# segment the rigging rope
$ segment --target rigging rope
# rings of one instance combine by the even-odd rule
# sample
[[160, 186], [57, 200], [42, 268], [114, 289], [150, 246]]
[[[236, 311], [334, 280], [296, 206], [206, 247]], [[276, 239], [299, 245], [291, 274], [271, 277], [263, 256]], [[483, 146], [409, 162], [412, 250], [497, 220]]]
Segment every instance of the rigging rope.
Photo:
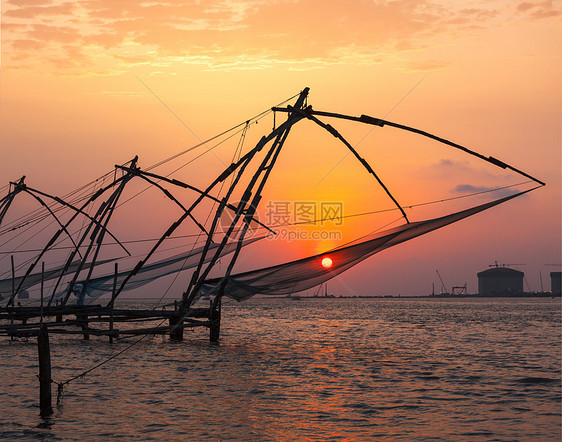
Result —
[[[404, 205], [403, 207], [409, 209], [456, 200], [484, 194], [503, 190], [519, 186], [524, 184], [528, 184], [533, 181], [527, 181], [501, 187], [453, 197], [408, 205]], [[337, 220], [356, 217], [382, 213], [400, 210], [396, 207], [391, 208], [348, 215], [345, 215], [320, 219], [315, 219], [311, 221], [303, 221], [271, 226], [272, 228], [281, 227], [285, 227], [293, 225], [311, 224], [316, 223], [334, 220]], [[259, 229], [264, 227], [259, 226], [258, 227], [254, 227], [254, 229]]]
[[[233, 163], [239, 149], [242, 151], [243, 145], [247, 131], [250, 126], [250, 119], [246, 123], [246, 124], [242, 130], [242, 134], [235, 151], [231, 163]], [[159, 306], [160, 302], [166, 297], [169, 291], [179, 276], [180, 272], [178, 271], [175, 275], [173, 279], [168, 286], [164, 293], [160, 298], [156, 304], [154, 308], [155, 309]], [[215, 209], [217, 203], [214, 199], [204, 224], [206, 226], [211, 216]], [[196, 243], [198, 242], [203, 232], [199, 231], [195, 242], [190, 251], [190, 255], [192, 253]], [[225, 182], [223, 181], [217, 193], [217, 200], [220, 198]], [[182, 270], [187, 262], [188, 258], [186, 257], [182, 266]], [[189, 162], [182, 166], [180, 167], [185, 167]], [[171, 173], [175, 173], [178, 169], [177, 169]], [[240, 132], [238, 130], [235, 134]], [[190, 162], [194, 161], [193, 158]], [[167, 175], [170, 176], [171, 174]]]
[[[249, 121], [259, 120], [272, 111], [271, 109], [267, 109], [246, 121], [238, 124], [225, 131], [198, 144], [174, 155], [155, 164], [147, 168], [148, 171], [160, 166], [189, 152], [228, 133], [244, 125], [248, 124]], [[283, 101], [282, 104], [286, 103], [299, 95], [299, 93]]]
[[[239, 144], [243, 143], [246, 131], [250, 124], [257, 124], [257, 121], [272, 111], [268, 109], [252, 119], [237, 125], [232, 128], [197, 145], [187, 149], [157, 163], [145, 169], [150, 170], [154, 169], [194, 150], [231, 132], [236, 131], [233, 135], [231, 135], [224, 140], [219, 142], [211, 149], [209, 149], [175, 170], [166, 176], [171, 175], [202, 156], [234, 136], [238, 133], [242, 132], [241, 142]], [[58, 385], [58, 391], [57, 404], [59, 404], [63, 394], [64, 386], [69, 384], [77, 379], [81, 378], [118, 357], [140, 343], [150, 334], [150, 330], [132, 343], [103, 361], [77, 375], [59, 383], [52, 380], [51, 381]], [[449, 201], [501, 190], [527, 183], [525, 182], [500, 188], [477, 192], [468, 195], [464, 195], [422, 203], [404, 206], [406, 208], [410, 208], [417, 207]], [[380, 210], [336, 217], [332, 217], [321, 220], [317, 220], [302, 222], [289, 223], [275, 226], [276, 227], [301, 224], [308, 224], [330, 220], [336, 220], [385, 212], [402, 209], [394, 207], [390, 209]], [[113, 170], [90, 183], [68, 194], [66, 198], [74, 197], [72, 201], [82, 201], [86, 196], [82, 197], [80, 193], [82, 189], [88, 188], [93, 183], [97, 183], [99, 179], [105, 179], [113, 173], [116, 174], [117, 170]], [[40, 222], [46, 218], [46, 215], [39, 216], [40, 211], [35, 211], [33, 216], [27, 215], [27, 218], [23, 218], [27, 224], [35, 222]], [[193, 309], [188, 309], [182, 316], [180, 320], [170, 327], [170, 334], [179, 327], [183, 327], [185, 319]], [[291, 293], [298, 282], [296, 278], [289, 282], [292, 284]], [[120, 206], [134, 198], [146, 190], [145, 189], [119, 205]], [[237, 275], [233, 275], [233, 278], [238, 278], [255, 272], [248, 272], [245, 274]], [[163, 324], [167, 319], [163, 319], [160, 323], [151, 330], [155, 330]], [[299, 93], [279, 104], [281, 105], [299, 95]], [[343, 254], [344, 249], [340, 246], [337, 250], [338, 253]], [[159, 304], [169, 290], [169, 288], [160, 299], [157, 305]], [[207, 218], [206, 223], [207, 223], [212, 212], [212, 208]], [[219, 191], [219, 196], [222, 191], [223, 182]], [[285, 266], [293, 265], [293, 263], [282, 264]], [[234, 154], [236, 156], [238, 149], [238, 145]], [[200, 237], [203, 232], [199, 232], [197, 236]], [[243, 124], [244, 128], [237, 131]], [[259, 229], [264, 227], [259, 226], [254, 229]], [[260, 269], [261, 272], [270, 269]], [[274, 114], [274, 127], [275, 125], [275, 112]], [[214, 200], [213, 207], [217, 204]], [[59, 208], [56, 210], [63, 210], [63, 208]], [[431, 221], [440, 221], [437, 219]], [[413, 225], [410, 229], [414, 229]], [[352, 242], [357, 242], [357, 239]], [[310, 259], [315, 257], [305, 258]], [[92, 186], [95, 188], [95, 184]], [[82, 227], [79, 231], [83, 229]], [[139, 242], [144, 240], [139, 240]]]
[[[57, 385], [57, 406], [61, 405], [64, 392], [64, 386], [69, 384], [75, 380], [83, 378], [88, 374], [99, 368], [123, 354], [141, 342], [152, 333], [149, 331], [133, 342], [122, 350], [112, 355], [103, 361], [84, 371], [62, 382], [57, 382], [51, 379], [51, 382]], [[193, 310], [191, 307], [182, 314], [182, 315], [173, 326], [170, 327], [170, 335], [178, 328], [184, 326], [183, 322]], [[165, 318], [151, 329], [153, 332], [159, 328], [167, 319]], [[122, 333], [126, 335], [126, 332]]]
[[[187, 153], [221, 137], [226, 134], [246, 125], [250, 122], [256, 123], [272, 111], [270, 108], [259, 113], [253, 117], [226, 130], [221, 133], [206, 140], [198, 144], [158, 162], [144, 169], [149, 171], [177, 158]], [[0, 235], [16, 228], [20, 228], [36, 221], [39, 222], [49, 216], [47, 215], [40, 215], [44, 212], [41, 208], [30, 213], [26, 214], [12, 222], [11, 226], [18, 222], [20, 222], [12, 229], [5, 228], [0, 231]], [[67, 200], [84, 189], [86, 194], [88, 187], [96, 184], [101, 180], [106, 180], [117, 171], [113, 169], [95, 179], [64, 195], [61, 199]], [[226, 141], [224, 140], [205, 152], [174, 171], [170, 173], [173, 174], [194, 160], [204, 155], [221, 144]], [[83, 201], [89, 196], [85, 195], [84, 196], [76, 198], [70, 203], [74, 204]], [[295, 94], [278, 104], [277, 106], [281, 106], [299, 95]], [[128, 200], [120, 204], [120, 206], [128, 201]], [[4, 185], [3, 188], [10, 186]], [[62, 211], [62, 208], [57, 209]], [[231, 135], [227, 140], [231, 138]]]
[[[0, 230], [0, 236], [7, 231], [22, 227], [20, 225], [25, 225], [36, 222], [39, 222], [46, 218], [49, 218], [49, 214], [46, 215], [43, 208], [38, 208], [15, 219], [11, 223]], [[62, 200], [68, 201], [75, 206], [79, 202], [83, 201], [88, 198], [89, 191], [88, 187], [95, 186], [96, 182], [103, 180], [103, 183], [107, 181], [110, 174], [106, 174], [101, 177], [61, 197]], [[60, 206], [53, 209], [56, 213], [59, 211], [69, 209], [65, 206]], [[84, 190], [83, 194], [79, 194], [74, 199], [70, 200], [70, 196]], [[52, 209], [55, 205], [55, 201], [51, 201], [49, 205]]]
[[[279, 224], [268, 226], [272, 229], [307, 224], [315, 224], [330, 221], [337, 221], [345, 219], [389, 212], [399, 210], [395, 207], [383, 209], [346, 215], [328, 217], [324, 218], [318, 218], [308, 221], [303, 221]], [[427, 202], [405, 205], [404, 208], [410, 209], [429, 205], [442, 203], [500, 191], [531, 183], [531, 180], [526, 181], [500, 187], [453, 197], [429, 201]], [[157, 238], [145, 238], [145, 239], [122, 241], [123, 244], [131, 244], [157, 241]], [[0, 252], [0, 255], [6, 255], [18, 253], [38, 252], [42, 249], [27, 249], [25, 250], [17, 250], [10, 252]], [[191, 234], [174, 236], [170, 236], [168, 240], [200, 237], [201, 233]], [[64, 247], [54, 247], [50, 250], [59, 250], [72, 249], [73, 247], [68, 246]], [[249, 228], [252, 230], [264, 229], [266, 227], [260, 226]], [[113, 242], [107, 242], [106, 246], [119, 244]], [[162, 252], [176, 248], [176, 247], [170, 249], [162, 250]], [[199, 242], [195, 241], [194, 246]], [[78, 233], [79, 231], [73, 233]]]
[[[51, 378], [51, 382], [57, 385], [57, 406], [61, 406], [64, 392], [64, 386], [69, 384], [75, 380], [85, 377], [89, 373], [106, 364], [112, 360], [116, 358], [130, 349], [145, 339], [149, 335], [148, 333], [143, 335], [124, 349], [116, 353], [100, 363], [69, 379], [65, 381], [61, 382], [57, 382], [52, 379]], [[162, 325], [167, 319], [163, 319], [154, 329], [155, 329]]]

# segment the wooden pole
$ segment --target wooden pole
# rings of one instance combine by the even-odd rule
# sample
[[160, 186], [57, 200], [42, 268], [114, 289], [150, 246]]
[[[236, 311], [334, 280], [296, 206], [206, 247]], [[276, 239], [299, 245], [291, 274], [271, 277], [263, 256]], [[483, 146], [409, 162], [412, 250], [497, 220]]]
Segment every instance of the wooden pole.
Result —
[[78, 318], [85, 322], [82, 323], [83, 334], [83, 338], [84, 340], [88, 340], [90, 339], [90, 335], [87, 330], [89, 326], [88, 317], [87, 313], [86, 315], [79, 315]]
[[40, 319], [40, 323], [43, 324], [44, 314], [44, 262], [42, 262], [41, 282], [40, 297], [41, 295], [40, 312], [41, 316]]
[[12, 280], [12, 300], [15, 300], [16, 293], [15, 292], [15, 271], [14, 258], [12, 254], [11, 256], [11, 262]]
[[209, 337], [211, 343], [215, 343], [219, 341], [220, 337], [221, 312], [221, 299], [219, 296], [216, 300], [211, 302], [210, 309], [210, 327], [209, 325], [210, 333]]
[[[118, 270], [118, 263], [115, 263], [115, 272], [113, 284], [112, 299], [114, 299], [116, 291], [117, 286]], [[110, 332], [112, 332], [114, 327], [114, 303], [112, 302], [110, 306], [110, 319], [109, 328]], [[113, 334], [109, 334], [109, 344], [113, 343]]]
[[[12, 294], [11, 301], [12, 305], [15, 305], [15, 271], [14, 258], [12, 254], [11, 256], [11, 261], [12, 281]], [[15, 324], [14, 323], [14, 321], [12, 317], [11, 319], [11, 325]], [[13, 334], [9, 339], [14, 340]], [[9, 300], [8, 306], [10, 305], [10, 301]]]
[[175, 341], [183, 341], [183, 332], [182, 315], [180, 314], [179, 316], [169, 317], [170, 335], [170, 340]]
[[38, 337], [39, 372], [40, 390], [40, 415], [43, 417], [47, 417], [53, 413], [52, 405], [51, 384], [51, 363], [48, 330], [46, 325], [42, 324], [40, 327], [40, 331]]
[[170, 336], [170, 340], [175, 341], [183, 341], [183, 316], [180, 311], [177, 310], [177, 302], [174, 302], [175, 314], [169, 317]]

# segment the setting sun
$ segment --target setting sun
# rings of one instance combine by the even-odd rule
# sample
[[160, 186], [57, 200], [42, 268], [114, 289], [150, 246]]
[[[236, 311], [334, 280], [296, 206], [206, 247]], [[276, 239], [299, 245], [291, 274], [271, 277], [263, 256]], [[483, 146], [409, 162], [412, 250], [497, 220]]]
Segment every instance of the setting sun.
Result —
[[333, 266], [333, 262], [331, 258], [327, 257], [323, 258], [321, 263], [322, 265], [325, 269], [329, 269]]
[[9, 384], [0, 393], [0, 438], [34, 435], [56, 439], [169, 439], [288, 440], [469, 439], [562, 440], [562, 293], [562, 0], [0, 0], [0, 367]]
[[[378, 255], [376, 267], [368, 261], [344, 276], [355, 291], [417, 295], [431, 289], [437, 267], [447, 283], [476, 289], [476, 274], [497, 257], [505, 262], [527, 263], [526, 277], [532, 290], [541, 290], [541, 280], [560, 259], [560, 62], [556, 42], [560, 40], [560, 2], [534, 0], [477, 2], [444, 2], [311, 0], [199, 2], [178, 0], [135, 2], [44, 0], [4, 0], [2, 6], [0, 106], [5, 110], [0, 119], [0, 188], [26, 174], [30, 186], [61, 196], [138, 155], [140, 168], [150, 167], [200, 143], [310, 87], [307, 104], [318, 110], [358, 116], [364, 114], [424, 130], [510, 164], [548, 183], [546, 187], [495, 213]], [[302, 222], [286, 228], [292, 242], [278, 239], [272, 254], [270, 241], [254, 244], [255, 250], [236, 268], [237, 272], [321, 254], [313, 263], [317, 271], [328, 251], [399, 219], [392, 202], [363, 164], [336, 138], [308, 118], [294, 127], [267, 183], [257, 213], [266, 226]], [[494, 189], [504, 193], [521, 187], [519, 178], [460, 151], [391, 127], [366, 126], [355, 121], [318, 118], [338, 131], [370, 166], [400, 204], [406, 207]], [[239, 148], [245, 153], [287, 116], [277, 111], [220, 145], [206, 144], [152, 171], [164, 175], [175, 171], [173, 178], [203, 188], [229, 164]], [[160, 195], [146, 191], [134, 217], [144, 221], [129, 225], [133, 215], [120, 215], [109, 223], [115, 229], [128, 225], [127, 236], [153, 238], [175, 214], [175, 204], [161, 204]], [[413, 222], [467, 208], [471, 200], [462, 198], [449, 203], [413, 207], [406, 212]], [[181, 235], [198, 234], [193, 224], [185, 223]], [[408, 268], [409, 278], [396, 278], [395, 268]], [[10, 261], [10, 253], [0, 256], [2, 266]], [[159, 207], [145, 216], [143, 207]], [[12, 274], [10, 264], [0, 269]]]

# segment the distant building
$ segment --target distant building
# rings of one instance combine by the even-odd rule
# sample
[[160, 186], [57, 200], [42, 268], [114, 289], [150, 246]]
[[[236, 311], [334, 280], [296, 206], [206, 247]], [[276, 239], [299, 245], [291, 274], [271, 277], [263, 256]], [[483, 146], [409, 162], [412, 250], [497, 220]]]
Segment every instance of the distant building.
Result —
[[524, 273], [507, 267], [494, 267], [478, 273], [478, 294], [482, 296], [506, 295], [515, 294], [519, 294], [523, 293], [523, 287]]
[[562, 272], [552, 272], [550, 273], [551, 281], [551, 290], [552, 294], [561, 294], [561, 278]]

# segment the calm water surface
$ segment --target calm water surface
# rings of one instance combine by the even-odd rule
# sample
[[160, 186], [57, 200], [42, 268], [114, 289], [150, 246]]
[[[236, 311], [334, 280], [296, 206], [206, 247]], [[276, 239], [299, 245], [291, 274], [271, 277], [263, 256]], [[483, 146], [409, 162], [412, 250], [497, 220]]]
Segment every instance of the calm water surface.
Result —
[[[0, 340], [0, 367], [3, 379], [0, 385], [0, 438], [11, 439], [86, 440], [110, 438], [216, 440], [221, 439], [268, 440], [561, 440], [561, 310], [560, 299], [480, 299], [444, 300], [352, 299], [254, 300], [241, 304], [230, 303], [223, 306], [223, 327], [220, 345], [209, 345], [207, 331], [186, 332], [186, 341], [172, 344], [161, 337], [148, 338], [118, 358], [66, 386], [62, 407], [46, 422], [38, 417], [37, 342]], [[126, 340], [110, 345], [100, 337], [88, 341], [51, 335], [53, 380], [64, 381], [125, 348], [133, 340]], [[146, 307], [151, 304], [145, 301], [128, 306]]]

